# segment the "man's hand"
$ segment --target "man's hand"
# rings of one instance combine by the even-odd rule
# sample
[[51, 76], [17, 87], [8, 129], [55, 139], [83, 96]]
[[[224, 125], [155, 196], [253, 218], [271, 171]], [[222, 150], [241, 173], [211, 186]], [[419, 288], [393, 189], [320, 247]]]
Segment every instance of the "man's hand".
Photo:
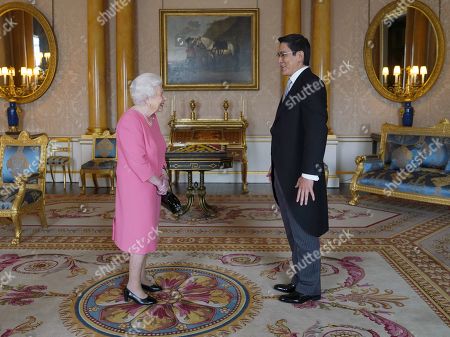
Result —
[[303, 203], [306, 207], [308, 200], [310, 194], [312, 199], [314, 202], [315, 200], [315, 196], [313, 191], [313, 187], [314, 181], [312, 180], [307, 179], [301, 176], [298, 179], [297, 183], [294, 188], [298, 188], [297, 196], [296, 201], [300, 203], [300, 206], [303, 206]]

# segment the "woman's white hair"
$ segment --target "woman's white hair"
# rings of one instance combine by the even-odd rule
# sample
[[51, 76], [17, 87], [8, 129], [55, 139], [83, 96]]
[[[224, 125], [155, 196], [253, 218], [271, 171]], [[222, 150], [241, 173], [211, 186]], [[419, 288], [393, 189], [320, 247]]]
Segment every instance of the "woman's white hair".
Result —
[[135, 78], [132, 82], [130, 86], [130, 91], [133, 102], [136, 105], [140, 105], [144, 103], [147, 98], [155, 96], [157, 92], [157, 88], [162, 85], [162, 81], [160, 76], [152, 73], [143, 73]]

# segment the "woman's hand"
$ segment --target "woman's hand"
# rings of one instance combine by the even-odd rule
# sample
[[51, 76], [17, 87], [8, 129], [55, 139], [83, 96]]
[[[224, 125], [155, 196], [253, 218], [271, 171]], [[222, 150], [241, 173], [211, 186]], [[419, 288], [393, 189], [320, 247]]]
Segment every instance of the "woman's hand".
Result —
[[167, 194], [170, 185], [169, 184], [169, 180], [167, 175], [163, 175], [161, 178], [162, 180], [162, 184], [159, 188], [158, 186], [158, 194], [163, 195]]
[[149, 182], [153, 184], [157, 189], [157, 194], [161, 195], [165, 195], [167, 192], [169, 187], [168, 180], [168, 179], [164, 177], [160, 177], [152, 176], [149, 180]]

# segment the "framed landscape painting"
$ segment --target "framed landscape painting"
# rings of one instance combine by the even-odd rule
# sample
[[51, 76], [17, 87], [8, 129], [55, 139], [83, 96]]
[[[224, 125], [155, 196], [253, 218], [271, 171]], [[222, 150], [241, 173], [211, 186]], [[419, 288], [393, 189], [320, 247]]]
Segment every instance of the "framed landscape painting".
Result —
[[164, 90], [259, 90], [259, 9], [169, 10], [161, 9], [160, 14], [161, 58], [161, 72]]

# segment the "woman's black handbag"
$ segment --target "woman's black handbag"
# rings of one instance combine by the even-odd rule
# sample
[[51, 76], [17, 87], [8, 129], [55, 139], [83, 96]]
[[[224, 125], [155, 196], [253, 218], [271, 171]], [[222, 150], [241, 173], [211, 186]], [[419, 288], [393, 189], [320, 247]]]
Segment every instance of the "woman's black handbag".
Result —
[[167, 193], [166, 194], [161, 196], [161, 203], [163, 207], [164, 207], [172, 213], [175, 214], [181, 214], [182, 212], [182, 206], [180, 201], [176, 195], [171, 191], [167, 191]]
[[[180, 201], [176, 195], [172, 192], [172, 187], [170, 183], [169, 184], [169, 189], [166, 194], [161, 196], [161, 205], [171, 212], [172, 213], [176, 215], [180, 215], [183, 213], [183, 209]], [[163, 167], [166, 172], [166, 173], [168, 177], [170, 173], [168, 172], [167, 167]]]

